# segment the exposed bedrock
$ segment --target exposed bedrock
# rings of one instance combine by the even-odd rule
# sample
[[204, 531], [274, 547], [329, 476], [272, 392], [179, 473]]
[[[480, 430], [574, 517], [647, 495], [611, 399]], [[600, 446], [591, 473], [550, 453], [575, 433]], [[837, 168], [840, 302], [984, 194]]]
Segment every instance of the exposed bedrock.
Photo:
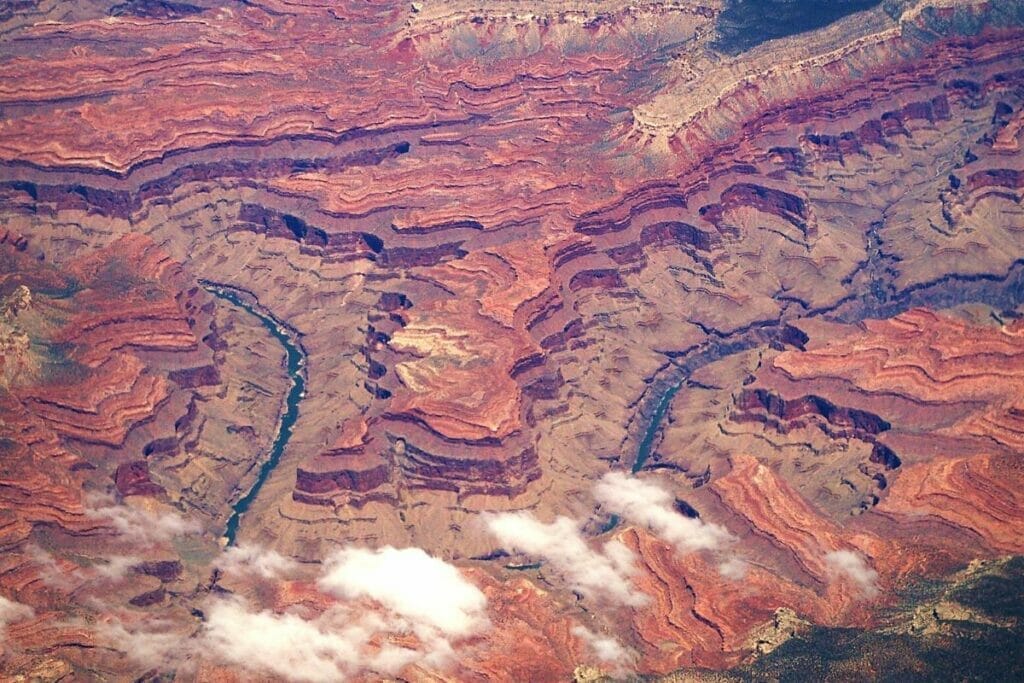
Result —
[[122, 496], [141, 495], [155, 495], [166, 492], [164, 488], [152, 482], [150, 478], [148, 465], [146, 461], [142, 460], [119, 465], [115, 471], [114, 478], [117, 490]]
[[[233, 286], [301, 345], [305, 386], [285, 449], [238, 527], [239, 546], [260, 543], [313, 567], [341, 545], [419, 546], [466, 569], [498, 610], [490, 645], [472, 646], [454, 666], [454, 678], [559, 680], [596, 657], [572, 627], [579, 621], [633, 649], [638, 673], [736, 665], [759, 650], [758, 635], [790, 610], [800, 619], [833, 626], [868, 625], [909, 581], [938, 575], [979, 556], [1021, 552], [1018, 456], [1023, 445], [1022, 353], [1024, 32], [1019, 3], [933, 0], [888, 2], [824, 28], [728, 55], [714, 51], [720, 1], [600, 2], [556, 7], [541, 2], [189, 2], [10, 3], [1, 13], [0, 150], [0, 546], [14, 553], [0, 564], [0, 584], [67, 626], [42, 628], [42, 615], [14, 635], [21, 652], [59, 652], [83, 676], [134, 678], [146, 673], [96, 642], [94, 610], [42, 585], [45, 564], [29, 546], [53, 550], [60, 571], [78, 581], [104, 554], [131, 555], [88, 513], [83, 487], [134, 509], [174, 511], [201, 522], [203, 547], [168, 544], [128, 563], [130, 582], [111, 592], [126, 615], [163, 615], [183, 635], [201, 628], [192, 610], [218, 585], [206, 566], [231, 508], [251, 487], [278, 436], [288, 388], [288, 357], [275, 335], [246, 309], [208, 294], [199, 281]], [[637, 555], [636, 589], [649, 597], [644, 607], [611, 607], [579, 594], [541, 558], [510, 558], [482, 528], [481, 513], [508, 510], [572, 517], [589, 532], [620, 540]], [[678, 517], [721, 525], [736, 541], [712, 552], [684, 553], [628, 518], [610, 526], [591, 492], [605, 472], [632, 468], [666, 488]], [[280, 583], [290, 602], [253, 589], [245, 597], [310, 617], [331, 607], [310, 585]], [[197, 677], [228, 678], [220, 663], [201, 661]], [[860, 583], [833, 558], [864, 568]]]
[[829, 425], [841, 428], [845, 427], [867, 434], [874, 435], [890, 429], [890, 424], [878, 416], [865, 411], [840, 407], [819, 396], [809, 395], [790, 400], [786, 400], [764, 389], [744, 389], [737, 398], [737, 407], [741, 410], [763, 410], [769, 415], [787, 422], [794, 421], [804, 416], [813, 415], [821, 416]]

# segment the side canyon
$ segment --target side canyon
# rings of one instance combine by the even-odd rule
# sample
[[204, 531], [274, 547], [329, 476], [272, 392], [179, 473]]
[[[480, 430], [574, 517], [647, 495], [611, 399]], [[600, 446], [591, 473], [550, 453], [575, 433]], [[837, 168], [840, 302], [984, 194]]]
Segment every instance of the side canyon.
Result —
[[[1011, 0], [896, 0], [838, 3], [827, 24], [758, 31], [739, 13], [760, 5], [730, 0], [445, 1], [211, 0], [19, 0], [0, 4], [0, 655], [4, 680], [397, 680], [420, 681], [773, 680], [793, 674], [782, 655], [804, 663], [837, 632], [860, 654], [898, 631], [901, 671], [944, 673], [929, 647], [956, 654], [965, 623], [1017, 644], [1003, 652], [1024, 676], [1017, 613], [984, 591], [1019, 591], [1024, 529], [1024, 4]], [[337, 577], [365, 558], [405, 558], [400, 583], [434, 575], [462, 586], [446, 604], [473, 628]], [[280, 642], [310, 630], [317, 657], [278, 670], [230, 634], [285, 626]], [[861, 655], [848, 669], [805, 669], [869, 681], [880, 664]], [[351, 616], [385, 606], [403, 618], [360, 623], [357, 640]], [[358, 658], [322, 654], [337, 642], [358, 643]]]

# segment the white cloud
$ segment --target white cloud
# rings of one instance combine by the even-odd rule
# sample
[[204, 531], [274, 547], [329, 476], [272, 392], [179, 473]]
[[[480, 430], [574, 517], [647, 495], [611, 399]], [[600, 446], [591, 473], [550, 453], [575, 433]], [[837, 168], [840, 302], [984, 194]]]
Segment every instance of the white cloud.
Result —
[[683, 516], [673, 508], [673, 495], [657, 485], [620, 472], [612, 472], [605, 475], [595, 486], [594, 495], [606, 510], [619, 515], [632, 522], [646, 526], [657, 535], [682, 551], [717, 550], [736, 539], [722, 526]]
[[478, 588], [464, 578], [457, 568], [431, 556], [419, 548], [400, 549], [385, 547], [375, 550], [356, 548], [341, 549], [324, 563], [324, 573], [317, 583], [322, 589], [337, 596], [357, 599], [370, 598], [415, 624], [429, 626], [448, 636], [464, 637], [486, 626], [486, 598]]
[[864, 596], [870, 598], [878, 594], [877, 584], [878, 574], [867, 562], [861, 554], [851, 550], [840, 550], [829, 553], [824, 557], [831, 571], [838, 575], [844, 575], [853, 581]]
[[71, 592], [76, 586], [89, 581], [98, 581], [117, 582], [125, 578], [131, 569], [141, 561], [138, 557], [127, 555], [114, 555], [108, 558], [100, 558], [88, 566], [78, 566], [68, 562], [61, 564], [54, 555], [34, 544], [27, 544], [24, 551], [36, 566], [41, 580], [45, 585]]
[[76, 583], [84, 580], [76, 569], [66, 569], [60, 566], [52, 554], [32, 543], [25, 545], [25, 553], [37, 567], [39, 577], [44, 585], [65, 590], [71, 590]]
[[[306, 618], [299, 614], [252, 609], [240, 599], [217, 599], [208, 604], [206, 625], [199, 641], [204, 651], [232, 664], [292, 681], [338, 681], [366, 671], [392, 676], [411, 664], [441, 669], [453, 659], [455, 644], [488, 628], [486, 596], [454, 567], [417, 548], [398, 549], [387, 547], [379, 549], [345, 548], [327, 558], [317, 584], [322, 591], [345, 600], [317, 616]], [[250, 558], [257, 574], [269, 577], [293, 570], [296, 564], [271, 551], [246, 549], [226, 554], [236, 566]]]
[[193, 641], [184, 634], [170, 630], [171, 624], [158, 620], [147, 620], [144, 628], [129, 628], [116, 617], [96, 623], [96, 632], [99, 638], [113, 648], [124, 653], [127, 658], [142, 666], [173, 668], [181, 672], [185, 669]]
[[305, 619], [295, 614], [279, 614], [269, 611], [254, 611], [238, 599], [222, 599], [213, 602], [208, 609], [204, 638], [205, 647], [227, 662], [257, 672], [270, 674], [287, 680], [316, 682], [343, 680], [373, 659], [366, 651], [372, 637], [384, 623], [369, 612], [350, 622], [331, 612], [313, 619]]
[[[625, 545], [613, 539], [600, 552], [591, 548], [572, 519], [560, 517], [548, 524], [539, 521], [529, 513], [506, 513], [486, 516], [485, 521], [489, 530], [506, 548], [544, 559], [576, 589], [590, 599], [605, 599], [632, 606], [642, 605], [645, 598], [634, 588], [630, 579], [635, 572], [634, 555]], [[723, 526], [680, 515], [674, 508], [672, 494], [657, 485], [623, 473], [609, 473], [598, 482], [594, 490], [595, 499], [609, 512], [616, 514], [633, 523], [643, 525], [681, 551], [711, 550], [719, 551], [736, 540]], [[722, 562], [718, 567], [725, 577], [741, 579], [747, 566], [737, 557]]]
[[274, 579], [294, 573], [299, 567], [297, 562], [273, 550], [263, 548], [257, 545], [227, 547], [217, 562], [217, 566], [228, 574], [241, 575], [252, 575], [267, 579]]
[[0, 642], [2, 644], [7, 625], [30, 618], [35, 614], [31, 607], [30, 607], [12, 600], [0, 595]]
[[[202, 606], [206, 619], [194, 633], [182, 633], [180, 624], [152, 619], [130, 625], [115, 614], [94, 626], [99, 639], [144, 666], [182, 670], [201, 658], [221, 662], [280, 680], [308, 682], [341, 681], [369, 672], [382, 676], [394, 676], [412, 664], [438, 670], [451, 663], [457, 646], [489, 627], [486, 596], [456, 568], [415, 548], [399, 550], [391, 547], [376, 550], [348, 548], [335, 553], [324, 563], [317, 584], [322, 591], [340, 600], [320, 614], [302, 606], [284, 612], [254, 607], [240, 596], [212, 597]], [[270, 550], [254, 546], [227, 549], [216, 562], [219, 567], [272, 579], [298, 570], [299, 564]]]
[[[174, 630], [171, 622], [149, 621], [143, 626], [129, 626], [115, 618], [97, 624], [96, 631], [100, 639], [140, 665], [181, 671], [189, 669], [197, 658], [206, 658], [277, 679], [307, 683], [344, 681], [368, 671], [383, 676], [395, 676], [407, 665], [424, 664], [434, 668], [444, 667], [455, 653], [451, 642], [435, 629], [417, 625], [392, 613], [377, 611], [355, 604], [339, 604], [315, 616], [253, 608], [238, 596], [212, 598], [204, 607], [206, 618], [201, 630], [192, 636]], [[417, 630], [423, 631], [423, 637], [411, 638], [409, 634]]]
[[526, 554], [544, 559], [583, 595], [594, 600], [607, 600], [628, 605], [637, 606], [644, 604], [647, 599], [633, 587], [631, 577], [635, 572], [634, 555], [625, 545], [616, 540], [606, 543], [602, 551], [593, 550], [584, 539], [576, 523], [567, 517], [557, 517], [553, 523], [542, 523], [528, 512], [489, 515], [484, 518], [488, 529], [503, 546]]
[[[197, 658], [207, 658], [281, 680], [308, 682], [343, 681], [368, 665], [375, 664], [375, 656], [367, 650], [372, 638], [385, 623], [371, 612], [348, 613], [340, 608], [310, 619], [294, 614], [251, 609], [240, 597], [213, 599], [205, 605], [206, 621], [201, 631], [191, 636], [174, 630], [171, 623], [158, 620], [148, 621], [142, 626], [129, 626], [115, 617], [96, 624], [96, 632], [101, 641], [122, 652], [135, 663], [147, 667], [188, 670]], [[396, 656], [384, 665], [399, 661]], [[398, 670], [379, 669], [392, 674]]]
[[131, 556], [113, 556], [91, 566], [92, 573], [95, 577], [109, 581], [118, 581], [124, 578], [131, 569], [140, 562], [139, 558]]
[[87, 502], [90, 506], [86, 511], [86, 515], [99, 523], [113, 528], [120, 537], [132, 543], [149, 546], [191, 534], [200, 533], [202, 529], [196, 521], [184, 517], [172, 511], [154, 511], [125, 504], [118, 505], [108, 498], [96, 495], [87, 497]]
[[572, 630], [572, 634], [585, 643], [599, 662], [617, 676], [623, 676], [631, 669], [633, 662], [633, 653], [622, 645], [618, 640], [595, 632], [581, 625], [577, 625]]
[[732, 557], [727, 559], [719, 564], [719, 572], [723, 577], [734, 580], [740, 580], [746, 576], [749, 566], [744, 560], [736, 557]]

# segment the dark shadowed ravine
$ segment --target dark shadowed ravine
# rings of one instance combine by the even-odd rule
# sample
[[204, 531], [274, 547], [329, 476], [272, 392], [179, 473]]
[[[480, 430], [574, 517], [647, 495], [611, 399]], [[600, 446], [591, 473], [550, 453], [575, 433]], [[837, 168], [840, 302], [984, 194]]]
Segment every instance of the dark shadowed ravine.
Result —
[[229, 546], [235, 543], [241, 518], [250, 507], [265, 482], [278, 464], [284, 449], [292, 434], [293, 427], [298, 417], [298, 405], [305, 394], [305, 354], [294, 333], [268, 312], [245, 299], [242, 290], [225, 285], [202, 280], [203, 287], [212, 294], [231, 303], [257, 318], [263, 325], [285, 349], [287, 358], [287, 369], [291, 384], [285, 399], [285, 405], [268, 458], [261, 464], [256, 480], [248, 491], [232, 507], [233, 511], [227, 522], [224, 535]]

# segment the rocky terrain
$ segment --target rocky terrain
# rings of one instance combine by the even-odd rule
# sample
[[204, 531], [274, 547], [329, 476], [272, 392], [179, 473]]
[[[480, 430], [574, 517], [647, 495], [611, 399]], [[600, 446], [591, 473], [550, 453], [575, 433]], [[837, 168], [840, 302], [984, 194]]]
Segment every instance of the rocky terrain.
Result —
[[[538, 680], [703, 676], [707, 669], [768, 677], [842, 642], [868, 650], [900, 609], [909, 614], [986, 567], [1010, 577], [1024, 548], [1024, 207], [1024, 4], [975, 0], [897, 0], [839, 3], [818, 23], [760, 26], [749, 17], [771, 3], [707, 0], [564, 2], [103, 1], [25, 1], [0, 3], [0, 536], [0, 671], [16, 680]], [[958, 652], [963, 634], [934, 625], [910, 629], [904, 652]], [[1020, 628], [1009, 605], [938, 620], [986, 624], [995, 642]], [[870, 679], [881, 660], [842, 663]]]

